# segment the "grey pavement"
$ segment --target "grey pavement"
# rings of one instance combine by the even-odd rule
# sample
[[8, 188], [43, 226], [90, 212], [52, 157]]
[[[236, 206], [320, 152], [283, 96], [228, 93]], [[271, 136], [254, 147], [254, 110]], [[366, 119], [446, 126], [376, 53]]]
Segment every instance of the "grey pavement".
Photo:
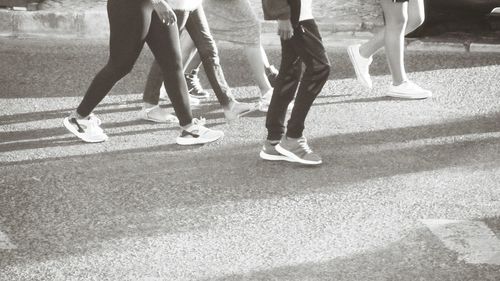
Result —
[[[173, 143], [178, 131], [177, 126], [152, 124], [137, 118], [145, 75], [152, 58], [148, 51], [144, 51], [132, 73], [119, 83], [96, 110], [111, 140], [101, 144], [84, 144], [68, 133], [62, 126], [62, 119], [76, 106], [93, 76], [107, 58], [107, 42], [102, 40], [0, 39], [0, 109], [0, 239], [0, 280], [405, 280], [500, 280], [500, 265], [470, 263], [459, 253], [451, 249], [421, 222], [425, 219], [445, 219], [483, 222], [500, 240], [500, 125], [500, 55], [495, 53], [434, 52], [408, 51], [407, 64], [411, 79], [433, 91], [435, 96], [430, 100], [408, 101], [385, 98], [384, 93], [390, 80], [383, 53], [376, 56], [372, 67], [375, 89], [369, 92], [358, 85], [344, 49], [329, 48], [333, 73], [309, 114], [306, 133], [313, 149], [322, 155], [325, 163], [321, 167], [308, 168], [288, 163], [271, 163], [260, 160], [258, 154], [265, 135], [264, 114], [253, 113], [232, 124], [225, 124], [221, 110], [213, 97], [194, 111], [196, 116], [206, 116], [209, 126], [224, 130], [226, 137], [217, 143], [196, 147], [179, 147]], [[221, 50], [222, 65], [236, 96], [245, 101], [257, 100], [258, 93], [239, 50], [225, 45]], [[267, 50], [271, 60], [277, 64], [280, 50], [271, 46]]]

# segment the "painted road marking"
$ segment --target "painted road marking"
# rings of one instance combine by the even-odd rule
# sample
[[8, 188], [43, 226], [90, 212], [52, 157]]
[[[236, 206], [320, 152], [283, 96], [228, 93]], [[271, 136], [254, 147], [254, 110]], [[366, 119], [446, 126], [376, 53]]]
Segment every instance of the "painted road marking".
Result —
[[493, 232], [486, 224], [480, 221], [450, 220], [421, 220], [431, 231], [435, 235], [443, 242], [445, 246], [459, 254], [459, 259], [472, 264], [489, 264], [500, 265], [500, 241]]
[[12, 243], [11, 243], [7, 235], [0, 231], [0, 250], [12, 250], [18, 248]]

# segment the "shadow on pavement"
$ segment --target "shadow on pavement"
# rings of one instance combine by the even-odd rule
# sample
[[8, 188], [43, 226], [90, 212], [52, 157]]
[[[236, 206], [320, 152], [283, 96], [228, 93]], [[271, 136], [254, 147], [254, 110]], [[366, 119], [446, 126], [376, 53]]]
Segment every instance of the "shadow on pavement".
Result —
[[[407, 52], [405, 55], [406, 69], [409, 73], [435, 70], [450, 69], [457, 69], [496, 65], [500, 65], [500, 54], [493, 54], [438, 52]], [[233, 49], [225, 49], [221, 51], [221, 65], [223, 66], [226, 78], [232, 87], [249, 86], [254, 86], [256, 85], [249, 71], [242, 71], [242, 67], [248, 64], [238, 51]], [[328, 52], [332, 67], [329, 79], [332, 80], [349, 79], [350, 78], [355, 79], [355, 72], [349, 60], [347, 53], [342, 50], [331, 50]], [[370, 70], [371, 75], [376, 76], [389, 75], [390, 73], [386, 60], [385, 54], [382, 52], [375, 55]], [[269, 49], [267, 53], [272, 64], [279, 66], [280, 60], [280, 51], [275, 49]], [[210, 87], [205, 81], [204, 86]]]
[[[58, 47], [59, 52], [48, 55], [36, 56], [31, 54], [29, 62], [23, 59], [24, 53], [5, 53], [5, 60], [9, 68], [0, 69], [0, 77], [14, 77], [14, 79], [4, 79], [0, 85], [1, 98], [52, 97], [83, 97], [88, 86], [100, 67], [104, 66], [108, 52], [106, 46], [99, 46], [93, 51]], [[448, 69], [458, 69], [494, 65], [500, 65], [500, 54], [458, 53], [408, 52], [406, 56], [406, 68], [409, 73], [433, 70]], [[224, 48], [220, 50], [221, 56], [221, 64], [230, 87], [256, 86], [246, 59], [238, 48]], [[111, 93], [135, 93], [142, 92], [152, 57], [148, 50], [144, 50], [132, 72], [117, 84]], [[330, 50], [329, 55], [332, 65], [330, 80], [336, 80], [350, 78], [354, 79], [355, 74], [346, 52], [342, 50]], [[374, 61], [371, 68], [371, 74], [375, 76], [388, 75], [389, 71], [384, 54], [379, 54], [374, 57]], [[266, 51], [271, 62], [278, 66], [280, 61], [280, 50], [271, 48]], [[204, 87], [210, 88], [203, 73], [201, 76]]]
[[[386, 177], [464, 166], [476, 166], [496, 168], [500, 167], [500, 138], [489, 137], [478, 140], [457, 140], [451, 143], [431, 142], [412, 147], [377, 149], [377, 145], [414, 140], [495, 132], [499, 132], [500, 113], [490, 116], [478, 116], [472, 119], [432, 125], [336, 135], [312, 139], [311, 144], [323, 157], [325, 164], [318, 168], [304, 170], [304, 167], [291, 163], [266, 162], [258, 159], [259, 143], [222, 147], [181, 148], [173, 144], [102, 153], [93, 155], [65, 157], [20, 163], [8, 163], [2, 168], [4, 188], [0, 197], [0, 209], [2, 216], [10, 219], [4, 223], [5, 229], [20, 247], [13, 255], [1, 253], [3, 265], [34, 262], [70, 255], [80, 255], [100, 248], [99, 244], [110, 239], [117, 239], [129, 237], [145, 237], [198, 230], [210, 227], [210, 219], [204, 224], [191, 225], [189, 214], [176, 214], [172, 211], [216, 205], [222, 202], [252, 200], [295, 196], [300, 194], [321, 193], [329, 194], [344, 191], [346, 184]], [[33, 233], [41, 233], [44, 240], [33, 240]], [[46, 194], [54, 194], [59, 201], [54, 202], [52, 196]], [[298, 271], [307, 270], [307, 266], [299, 267]], [[39, 216], [40, 210], [45, 210], [44, 217]], [[59, 235], [70, 238], [61, 240]], [[340, 261], [334, 261], [332, 267]]]
[[457, 261], [457, 254], [449, 250], [428, 230], [423, 228], [413, 230], [402, 239], [377, 250], [360, 253], [345, 257], [340, 257], [325, 261], [305, 263], [294, 265], [277, 267], [266, 270], [257, 271], [246, 274], [237, 274], [209, 280], [220, 281], [261, 280], [285, 281], [320, 280], [328, 281], [333, 280], [339, 281], [344, 280], [348, 281], [359, 280], [420, 280], [424, 281], [445, 280], [453, 281], [458, 280], [498, 280], [500, 276], [500, 266], [469, 264]]
[[[75, 108], [69, 108], [53, 110], [31, 112], [25, 113], [20, 113], [8, 115], [4, 115], [0, 116], [0, 126], [5, 125], [15, 124], [41, 120], [58, 118], [62, 119], [68, 116], [68, 114], [75, 110], [77, 104], [75, 104]], [[100, 114], [106, 114], [111, 113], [132, 111], [136, 111], [140, 110], [139, 104], [143, 102], [140, 100], [136, 100], [134, 101], [121, 102], [111, 103], [102, 103], [96, 108], [95, 113]], [[114, 107], [116, 106], [125, 106], [120, 108], [106, 109], [108, 107]]]
[[[500, 113], [495, 114], [481, 115], [466, 119], [460, 119], [449, 122], [429, 125], [416, 126], [355, 133], [344, 134], [332, 136], [330, 140], [337, 145], [342, 144], [370, 145], [379, 144], [383, 144], [389, 141], [394, 142], [404, 142], [412, 140], [427, 139], [435, 138], [500, 132], [498, 125], [500, 122]], [[0, 152], [17, 151], [28, 149], [67, 146], [82, 143], [72, 136], [59, 139], [38, 140], [37, 138], [45, 138], [61, 136], [69, 134], [65, 128], [61, 126], [57, 128], [29, 130], [24, 131], [0, 133]], [[131, 126], [144, 125], [150, 124], [154, 128], [135, 130], [111, 134], [110, 137], [143, 134], [168, 130], [169, 131], [178, 129], [176, 125], [158, 124], [152, 124], [149, 121], [138, 120], [108, 123], [103, 124], [103, 129], [118, 128], [123, 128]], [[224, 116], [222, 112], [210, 112], [221, 107], [217, 104], [208, 104], [196, 110], [207, 112], [203, 114], [207, 119], [220, 118]], [[358, 99], [336, 102], [332, 103], [342, 103], [376, 101], [385, 101], [386, 97], [378, 97], [374, 98]], [[254, 112], [245, 117], [253, 118], [265, 116], [263, 112]], [[151, 147], [144, 150], [140, 148], [139, 152], [154, 151], [158, 147]], [[119, 150], [111, 153], [126, 154], [130, 150]], [[206, 124], [210, 127], [223, 124], [224, 123], [217, 123], [215, 124]], [[332, 145], [326, 144], [324, 150], [329, 150]], [[42, 161], [40, 162], [50, 161], [50, 159], [43, 160], [34, 160], [34, 162]], [[21, 164], [17, 162], [11, 163], [2, 163], [10, 165]], [[130, 111], [127, 107], [124, 111]], [[322, 103], [318, 103], [315, 105], [322, 105]], [[25, 163], [32, 163], [31, 160]], [[138, 151], [131, 150], [133, 153]]]

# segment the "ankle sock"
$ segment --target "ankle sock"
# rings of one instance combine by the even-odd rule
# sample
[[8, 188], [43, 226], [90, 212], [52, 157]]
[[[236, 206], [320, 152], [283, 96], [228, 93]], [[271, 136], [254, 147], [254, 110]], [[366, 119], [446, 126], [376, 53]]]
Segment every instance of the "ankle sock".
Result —
[[72, 112], [69, 117], [72, 118], [81, 119], [85, 119], [86, 117], [81, 116], [76, 110]]

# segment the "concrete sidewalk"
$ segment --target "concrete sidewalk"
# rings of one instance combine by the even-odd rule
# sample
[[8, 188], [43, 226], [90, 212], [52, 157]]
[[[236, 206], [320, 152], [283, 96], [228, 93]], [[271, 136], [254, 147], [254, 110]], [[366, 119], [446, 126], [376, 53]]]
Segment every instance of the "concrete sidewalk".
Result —
[[[82, 1], [72, 5], [49, 1], [41, 4], [39, 11], [30, 12], [22, 11], [0, 10], [0, 37], [18, 37], [22, 38], [31, 37], [96, 39], [107, 39], [109, 35], [109, 26], [106, 9], [106, 1]], [[361, 42], [372, 37], [375, 30], [382, 24], [379, 20], [371, 18], [362, 18], [351, 20], [323, 17], [318, 17], [318, 21], [326, 46], [330, 48], [344, 48], [349, 45]], [[500, 44], [488, 42], [476, 42], [470, 39], [448, 38], [444, 39], [435, 37], [420, 39], [407, 39], [408, 51], [433, 51], [456, 52], [500, 52]], [[275, 34], [276, 23], [262, 21], [263, 41], [264, 46], [280, 46]]]

